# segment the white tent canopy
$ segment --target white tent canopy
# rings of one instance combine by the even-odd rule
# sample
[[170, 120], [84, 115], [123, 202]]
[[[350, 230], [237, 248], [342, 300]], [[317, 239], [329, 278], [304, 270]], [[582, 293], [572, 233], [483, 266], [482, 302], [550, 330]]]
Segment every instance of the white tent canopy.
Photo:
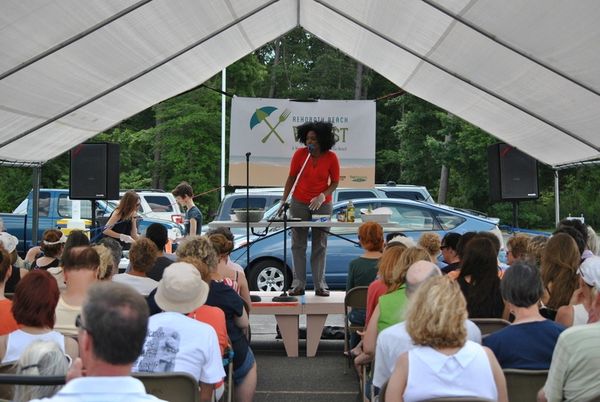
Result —
[[8, 0], [0, 3], [0, 162], [39, 164], [53, 158], [94, 135], [163, 100], [197, 86], [243, 56], [299, 26], [385, 76], [400, 87], [472, 123], [552, 167], [600, 158], [600, 36], [600, 2], [593, 0], [503, 0], [173, 0], [33, 1]]

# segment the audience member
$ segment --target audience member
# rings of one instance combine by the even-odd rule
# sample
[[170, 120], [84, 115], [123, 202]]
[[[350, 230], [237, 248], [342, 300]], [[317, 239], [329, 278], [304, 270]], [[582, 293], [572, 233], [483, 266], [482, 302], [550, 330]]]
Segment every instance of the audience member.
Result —
[[386, 237], [386, 243], [385, 248], [392, 247], [398, 244], [403, 244], [406, 248], [413, 247], [417, 247], [417, 243], [411, 238], [400, 232], [396, 232], [391, 234], [396, 236], [390, 236], [390, 233]]
[[588, 236], [587, 239], [586, 248], [594, 255], [598, 256], [600, 249], [598, 239], [598, 237], [596, 233], [592, 227], [588, 225], [587, 228], [587, 232]]
[[234, 351], [234, 370], [233, 377], [235, 385], [235, 401], [249, 401], [253, 399], [256, 387], [257, 375], [256, 362], [247, 338], [243, 332], [249, 325], [248, 316], [244, 308], [243, 300], [231, 287], [225, 284], [217, 269], [218, 259], [217, 253], [210, 240], [203, 236], [194, 236], [182, 245], [186, 245], [182, 251], [178, 248], [177, 253], [178, 257], [189, 253], [189, 245], [196, 244], [194, 256], [201, 259], [209, 268], [210, 290], [205, 304], [220, 308], [225, 314], [228, 334]]
[[472, 240], [477, 234], [477, 232], [467, 232], [462, 234], [458, 242], [456, 247], [456, 251], [458, 256], [461, 261], [464, 259], [464, 255], [466, 247], [470, 240]]
[[88, 246], [81, 246], [68, 249], [63, 255], [62, 263], [66, 285], [66, 290], [61, 295], [56, 306], [56, 321], [55, 328], [64, 335], [72, 336], [76, 336], [78, 331], [75, 325], [75, 319], [79, 315], [89, 287], [97, 280], [97, 273], [100, 263], [100, 259], [97, 252]]
[[70, 250], [75, 247], [85, 246], [89, 246], [90, 242], [88, 237], [84, 231], [78, 230], [72, 230], [69, 234], [66, 240], [62, 249], [62, 254], [60, 258], [61, 262], [60, 266], [51, 267], [46, 270], [56, 279], [60, 292], [64, 291], [66, 288], [66, 284], [63, 267], [62, 261], [66, 253]]
[[2, 248], [0, 248], [0, 336], [5, 335], [19, 328], [12, 313], [12, 301], [6, 298], [4, 293], [6, 281], [10, 278], [13, 269], [11, 264], [10, 255]]
[[30, 263], [31, 269], [41, 269], [46, 270], [49, 268], [58, 267], [60, 264], [60, 258], [66, 238], [60, 230], [56, 229], [46, 229], [43, 234], [40, 247], [32, 247], [27, 253], [24, 261]]
[[515, 234], [507, 241], [507, 245], [506, 249], [507, 255], [507, 264], [510, 266], [518, 260], [526, 259], [527, 254], [527, 250], [529, 242], [529, 237], [525, 235], [519, 234]]
[[555, 319], [556, 310], [561, 307], [569, 304], [572, 296], [577, 287], [578, 281], [577, 272], [581, 259], [575, 240], [569, 235], [565, 233], [559, 232], [552, 236], [548, 242], [541, 260], [541, 273], [545, 292], [542, 298], [543, 304], [550, 310], [548, 318]]
[[157, 281], [161, 279], [165, 268], [175, 261], [175, 256], [167, 256], [165, 253], [165, 247], [168, 242], [168, 232], [165, 226], [159, 223], [152, 223], [146, 230], [146, 237], [154, 243], [157, 248], [156, 260], [151, 270], [147, 274], [148, 277]]
[[516, 317], [511, 325], [491, 334], [483, 340], [483, 344], [492, 350], [502, 368], [509, 368], [535, 370], [544, 370], [549, 368], [554, 348], [558, 338], [564, 327], [550, 320], [545, 319], [539, 312], [538, 305], [543, 292], [543, 288], [539, 271], [536, 267], [520, 260], [516, 260], [504, 276], [501, 283], [501, 292], [509, 311]]
[[464, 323], [467, 318], [466, 303], [456, 282], [445, 276], [432, 277], [421, 285], [412, 298], [406, 317], [406, 330], [416, 346], [400, 356], [388, 384], [385, 397], [387, 401], [400, 401], [411, 402], [443, 397], [480, 397], [502, 402], [508, 401], [506, 383], [501, 369], [492, 352], [478, 344], [467, 339], [467, 331]]
[[542, 255], [544, 251], [549, 238], [545, 236], [539, 235], [530, 238], [527, 249], [527, 261], [535, 265], [539, 269], [541, 269], [541, 261]]
[[[217, 228], [211, 229], [206, 232], [206, 236], [210, 236], [214, 234], [221, 234], [225, 236], [228, 240], [234, 243], [234, 237], [230, 229], [226, 227], [219, 227]], [[232, 261], [231, 258], [228, 258], [227, 263], [229, 267], [244, 273], [244, 270], [242, 266]]]
[[17, 361], [27, 346], [36, 340], [53, 341], [59, 345], [62, 351], [74, 358], [78, 356], [77, 342], [70, 338], [65, 336], [54, 330], [55, 324], [55, 310], [59, 296], [57, 284], [50, 274], [43, 270], [36, 270], [27, 274], [18, 284], [13, 298], [12, 313], [20, 328], [0, 338], [0, 356], [2, 363]]
[[142, 236], [130, 246], [129, 257], [131, 269], [128, 273], [118, 274], [113, 277], [113, 281], [131, 286], [144, 296], [146, 296], [157, 287], [158, 282], [153, 279], [147, 277], [146, 275], [153, 267], [155, 262], [158, 249], [152, 241]]
[[[16, 365], [16, 374], [27, 376], [66, 376], [71, 359], [66, 357], [64, 353], [55, 341], [33, 341], [22, 353]], [[52, 397], [63, 386], [51, 385], [15, 385], [13, 402], [26, 402], [38, 398]]]
[[590, 312], [590, 324], [575, 326], [567, 329], [560, 335], [554, 351], [547, 379], [545, 384], [538, 394], [538, 402], [581, 401], [597, 401], [600, 396], [600, 388], [598, 384], [598, 373], [600, 369], [600, 349], [599, 345], [600, 333], [600, 277], [589, 278], [592, 283], [593, 300]]
[[556, 322], [568, 327], [587, 324], [589, 319], [589, 313], [592, 306], [594, 294], [593, 290], [595, 281], [600, 281], [600, 257], [593, 256], [584, 260], [578, 271], [578, 280], [579, 286], [574, 292], [569, 304], [564, 306], [559, 307], [556, 316]]
[[8, 253], [12, 270], [10, 275], [6, 278], [4, 291], [7, 293], [14, 293], [17, 284], [23, 275], [24, 276], [28, 271], [25, 269], [21, 269], [17, 267], [18, 256], [16, 248], [19, 242], [19, 240], [14, 236], [6, 232], [0, 232], [0, 248], [4, 249]]
[[111, 280], [115, 273], [114, 262], [111, 252], [108, 248], [103, 245], [95, 245], [91, 247], [98, 253], [99, 257], [100, 264], [97, 271], [97, 279], [102, 281], [103, 280]]
[[429, 253], [432, 263], [437, 264], [438, 261], [437, 258], [440, 253], [441, 247], [441, 243], [440, 236], [435, 232], [424, 232], [419, 239], [418, 245], [424, 249]]
[[233, 249], [233, 242], [228, 240], [223, 234], [215, 234], [208, 237], [216, 251], [218, 259], [217, 270], [223, 278], [224, 283], [233, 288], [242, 298], [245, 304], [246, 309], [249, 313], [251, 307], [251, 303], [249, 287], [246, 277], [244, 273], [230, 267], [227, 263], [230, 254]]
[[[558, 223], [557, 233], [565, 229], [573, 229], [577, 231], [581, 236], [581, 242], [577, 239], [575, 239], [578, 244], [578, 248], [580, 249], [581, 257], [584, 259], [589, 257], [594, 254], [587, 248], [588, 238], [588, 229], [586, 225], [579, 219], [575, 218], [573, 219], [565, 218]], [[571, 234], [569, 230], [565, 233]]]
[[112, 260], [113, 271], [113, 275], [114, 275], [119, 273], [119, 265], [121, 261], [122, 255], [122, 248], [119, 242], [112, 238], [108, 237], [103, 237], [96, 242], [97, 245], [101, 245], [107, 248], [110, 252]]
[[[382, 255], [383, 245], [383, 229], [381, 225], [375, 222], [364, 222], [358, 229], [358, 238], [360, 245], [365, 251], [361, 256], [351, 261], [349, 265], [346, 286], [346, 292], [353, 288], [360, 286], [369, 286], [376, 278], [378, 270], [378, 263]], [[348, 315], [348, 319], [351, 324], [358, 326], [364, 326], [366, 319], [366, 308], [352, 308]], [[353, 348], [360, 342], [357, 333], [352, 333], [350, 340], [350, 347]]]
[[[387, 327], [378, 335], [376, 345], [376, 355], [373, 381], [373, 385], [378, 388], [381, 388], [391, 375], [398, 357], [414, 347], [414, 345], [406, 330], [406, 321]], [[409, 302], [419, 286], [431, 277], [442, 275], [439, 269], [435, 264], [424, 261], [418, 261], [412, 265], [407, 272], [406, 281], [406, 291]], [[467, 332], [467, 339], [481, 344], [481, 332], [477, 326], [472, 322], [468, 320], [464, 322]]]
[[457, 281], [466, 300], [469, 318], [495, 318], [508, 317], [504, 312], [505, 308], [500, 292], [500, 281], [496, 249], [493, 244], [489, 239], [482, 237], [476, 236], [469, 241], [464, 251], [464, 256], [461, 260], [461, 268]]
[[211, 401], [214, 387], [225, 375], [222, 363], [218, 340], [215, 330], [209, 325], [185, 316], [202, 306], [208, 297], [209, 287], [202, 279], [200, 272], [190, 263], [177, 262], [166, 268], [155, 294], [155, 301], [163, 312], [150, 317], [148, 324], [148, 332], [141, 355], [134, 364], [133, 371], [140, 372], [167, 372], [180, 371], [190, 373], [200, 384], [201, 401]]
[[553, 236], [561, 233], [566, 234], [573, 238], [576, 244], [581, 258], [586, 258], [583, 257], [587, 247], [585, 238], [583, 237], [582, 233], [573, 227], [569, 226], [562, 226], [553, 233]]
[[379, 297], [394, 289], [395, 283], [393, 280], [393, 270], [400, 257], [407, 248], [403, 243], [397, 242], [393, 244], [395, 246], [386, 247], [378, 263], [377, 279], [370, 284], [367, 293], [367, 306], [365, 324], [369, 322], [373, 312], [379, 301]]
[[[160, 400], [146, 393], [142, 382], [130, 376], [132, 365], [141, 353], [148, 327], [148, 311], [144, 298], [128, 286], [107, 281], [95, 283], [90, 289], [83, 304], [81, 313], [76, 320], [81, 353], [81, 358], [75, 360], [67, 376], [68, 383], [49, 401], [121, 401], [136, 402]], [[163, 344], [162, 347], [168, 347], [164, 356], [169, 358], [169, 353], [173, 353], [172, 344]]]
[[442, 268], [442, 273], [447, 274], [460, 268], [460, 258], [457, 251], [457, 246], [462, 236], [458, 233], [452, 232], [447, 232], [442, 239], [441, 245], [440, 247], [444, 262], [448, 265]]

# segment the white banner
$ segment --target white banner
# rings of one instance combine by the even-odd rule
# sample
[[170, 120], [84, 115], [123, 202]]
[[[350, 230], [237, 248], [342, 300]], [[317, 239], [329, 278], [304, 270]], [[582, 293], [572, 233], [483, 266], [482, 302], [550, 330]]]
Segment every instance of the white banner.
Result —
[[295, 150], [304, 145], [296, 141], [294, 128], [311, 121], [324, 121], [333, 123], [337, 141], [333, 149], [340, 161], [341, 170], [339, 187], [370, 187], [374, 186], [375, 162], [375, 128], [376, 110], [374, 101], [351, 101], [323, 100], [312, 102], [302, 102], [279, 99], [234, 97], [232, 103], [230, 138], [229, 171], [229, 184], [239, 186], [246, 185], [246, 154], [250, 151], [250, 186], [272, 186], [283, 187], [288, 174], [290, 161]]

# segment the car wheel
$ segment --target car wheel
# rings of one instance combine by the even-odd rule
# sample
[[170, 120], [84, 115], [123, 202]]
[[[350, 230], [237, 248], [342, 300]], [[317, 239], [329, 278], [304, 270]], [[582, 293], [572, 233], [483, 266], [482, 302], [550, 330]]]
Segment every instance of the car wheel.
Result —
[[[251, 290], [266, 291], [283, 291], [284, 278], [283, 265], [281, 261], [269, 259], [271, 260], [264, 260], [257, 263], [252, 266], [249, 277], [250, 281], [249, 285]], [[291, 272], [287, 278], [288, 286], [291, 282]]]

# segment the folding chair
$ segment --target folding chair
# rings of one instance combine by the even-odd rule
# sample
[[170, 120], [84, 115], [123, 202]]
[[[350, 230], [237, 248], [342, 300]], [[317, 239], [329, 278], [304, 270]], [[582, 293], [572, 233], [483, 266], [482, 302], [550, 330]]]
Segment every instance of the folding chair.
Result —
[[351, 308], [359, 308], [366, 309], [367, 301], [367, 294], [368, 286], [360, 286], [348, 290], [344, 299], [344, 323], [345, 327], [344, 336], [344, 350], [348, 357], [348, 364], [351, 368], [353, 358], [350, 352], [350, 334], [363, 329], [365, 326], [361, 326], [350, 324], [348, 320], [348, 314]]
[[[11, 400], [13, 399], [14, 391], [14, 384], [10, 383], [0, 382], [0, 399]], [[16, 362], [9, 362], [0, 364], [0, 376], [10, 375], [14, 375], [16, 372]]]
[[422, 401], [420, 402], [492, 402], [492, 400], [484, 398], [476, 397], [441, 397], [437, 398], [433, 398]]
[[503, 319], [497, 318], [473, 318], [469, 319], [478, 326], [481, 332], [482, 336], [485, 336], [497, 331], [511, 324], [510, 322]]
[[548, 373], [548, 370], [533, 370], [511, 369], [505, 369], [503, 370], [506, 380], [508, 393], [508, 397], [511, 402], [522, 402], [535, 401], [539, 390], [543, 387], [546, 381]]
[[0, 400], [5, 400], [9, 401], [13, 399], [14, 395], [14, 386], [18, 385], [51, 386], [64, 385], [67, 379], [63, 376], [49, 376], [29, 375], [15, 374], [16, 368], [15, 362], [9, 362], [11, 363], [6, 363], [0, 366]]
[[232, 402], [233, 396], [233, 374], [234, 368], [233, 370], [234, 353], [233, 349], [230, 344], [225, 351], [223, 357], [223, 366], [226, 368], [227, 376], [225, 391], [223, 395], [226, 395], [228, 402]]
[[143, 383], [147, 393], [151, 394], [161, 399], [167, 400], [171, 402], [200, 402], [199, 384], [194, 377], [187, 373], [181, 372], [155, 373], [138, 372], [131, 375], [138, 379]]

